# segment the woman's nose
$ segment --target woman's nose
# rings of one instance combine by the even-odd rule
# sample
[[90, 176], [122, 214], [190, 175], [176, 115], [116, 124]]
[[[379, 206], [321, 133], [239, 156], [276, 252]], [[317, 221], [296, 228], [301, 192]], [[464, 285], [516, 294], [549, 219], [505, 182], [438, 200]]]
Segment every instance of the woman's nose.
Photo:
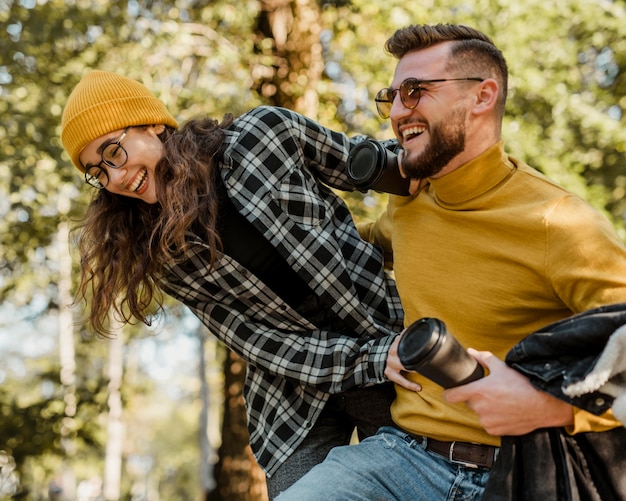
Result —
[[118, 187], [123, 185], [126, 181], [127, 169], [123, 166], [118, 168], [114, 168], [107, 166], [107, 174], [109, 178], [109, 184], [113, 184]]

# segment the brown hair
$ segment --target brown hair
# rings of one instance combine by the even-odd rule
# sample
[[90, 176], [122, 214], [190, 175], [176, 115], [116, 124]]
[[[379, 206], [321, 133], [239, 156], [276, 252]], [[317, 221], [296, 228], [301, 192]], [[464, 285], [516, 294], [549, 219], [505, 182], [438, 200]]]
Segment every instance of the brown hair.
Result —
[[447, 64], [450, 71], [457, 73], [461, 76], [492, 78], [498, 82], [500, 89], [500, 95], [498, 101], [498, 112], [503, 115], [507, 96], [508, 78], [508, 70], [506, 61], [502, 53], [488, 36], [478, 30], [462, 25], [439, 24], [435, 25], [412, 25], [398, 30], [386, 41], [385, 50], [396, 58], [400, 59], [406, 54], [410, 52], [423, 49], [445, 42], [455, 42], [451, 47]]
[[79, 251], [81, 269], [77, 297], [91, 302], [87, 321], [98, 334], [108, 334], [107, 320], [110, 310], [127, 323], [138, 320], [150, 326], [150, 316], [162, 307], [163, 299], [157, 284], [165, 265], [182, 258], [188, 244], [186, 235], [191, 230], [205, 240], [215, 261], [221, 246], [216, 227], [218, 201], [215, 189], [213, 159], [219, 151], [225, 137], [223, 129], [232, 123], [232, 115], [226, 115], [221, 123], [210, 118], [191, 120], [178, 129], [167, 126], [160, 137], [164, 145], [164, 154], [156, 169], [158, 203], [151, 205], [135, 199], [110, 193], [105, 189], [99, 191], [90, 204], [83, 220], [74, 230]]

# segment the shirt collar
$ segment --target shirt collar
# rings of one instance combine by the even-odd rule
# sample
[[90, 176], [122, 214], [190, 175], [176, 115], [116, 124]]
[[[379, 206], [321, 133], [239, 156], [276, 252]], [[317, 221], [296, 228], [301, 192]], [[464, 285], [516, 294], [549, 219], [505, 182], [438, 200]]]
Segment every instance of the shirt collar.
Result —
[[479, 156], [451, 172], [439, 178], [429, 178], [430, 185], [429, 189], [430, 193], [439, 203], [447, 205], [464, 203], [485, 194], [513, 174], [516, 168], [504, 151], [503, 141], [499, 141]]

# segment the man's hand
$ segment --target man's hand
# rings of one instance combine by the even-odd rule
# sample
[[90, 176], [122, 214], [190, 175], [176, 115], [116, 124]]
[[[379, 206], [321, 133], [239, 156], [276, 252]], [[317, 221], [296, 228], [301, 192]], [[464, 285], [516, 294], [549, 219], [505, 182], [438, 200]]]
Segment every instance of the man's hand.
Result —
[[397, 348], [400, 340], [400, 336], [397, 336], [390, 347], [387, 358], [385, 371], [384, 372], [385, 376], [391, 381], [411, 391], [415, 391], [416, 392], [421, 391], [421, 385], [411, 381], [405, 377], [406, 369], [402, 366], [397, 353]]
[[490, 434], [495, 436], [510, 435], [522, 435], [542, 427], [560, 427], [573, 424], [573, 409], [571, 405], [533, 387], [528, 379], [489, 352], [479, 352], [469, 348], [470, 354], [489, 371], [489, 375], [477, 381], [444, 391], [444, 399], [451, 403], [464, 403], [479, 416], [481, 425]]

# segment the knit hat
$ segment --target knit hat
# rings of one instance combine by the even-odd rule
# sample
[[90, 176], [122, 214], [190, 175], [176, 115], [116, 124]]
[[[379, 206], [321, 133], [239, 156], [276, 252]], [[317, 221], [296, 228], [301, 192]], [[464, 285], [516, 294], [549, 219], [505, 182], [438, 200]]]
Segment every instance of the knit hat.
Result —
[[163, 102], [158, 99], [143, 85], [138, 82], [111, 72], [99, 71], [91, 71], [85, 75], [70, 94], [63, 113], [61, 139], [64, 147], [69, 154], [74, 165], [83, 173], [84, 169], [79, 160], [79, 155], [91, 141], [114, 131], [131, 126], [163, 124], [178, 128], [177, 122], [167, 110]]

